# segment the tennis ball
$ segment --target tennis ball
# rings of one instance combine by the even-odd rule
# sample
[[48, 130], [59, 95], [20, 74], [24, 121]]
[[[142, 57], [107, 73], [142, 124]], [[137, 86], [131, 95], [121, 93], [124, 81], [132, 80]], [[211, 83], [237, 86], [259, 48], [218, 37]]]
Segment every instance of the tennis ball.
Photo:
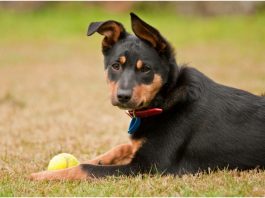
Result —
[[48, 170], [59, 170], [68, 168], [76, 166], [80, 163], [79, 162], [73, 155], [66, 153], [62, 153], [53, 157], [50, 161], [48, 166]]

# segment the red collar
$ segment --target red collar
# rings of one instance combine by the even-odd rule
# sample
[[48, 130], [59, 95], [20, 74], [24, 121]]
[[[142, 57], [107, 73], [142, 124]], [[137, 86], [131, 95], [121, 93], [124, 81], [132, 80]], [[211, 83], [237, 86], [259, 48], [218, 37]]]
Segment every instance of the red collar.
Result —
[[132, 111], [134, 110], [126, 111], [126, 112], [131, 118], [136, 117], [140, 118], [144, 118], [160, 114], [163, 112], [163, 109], [159, 108], [150, 108], [152, 109], [142, 110], [138, 110]]

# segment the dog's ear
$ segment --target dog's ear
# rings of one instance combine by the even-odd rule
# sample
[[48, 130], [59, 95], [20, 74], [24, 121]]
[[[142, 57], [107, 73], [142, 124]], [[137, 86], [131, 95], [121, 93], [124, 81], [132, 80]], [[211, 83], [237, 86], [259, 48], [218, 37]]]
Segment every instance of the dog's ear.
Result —
[[137, 16], [133, 13], [130, 13], [131, 17], [131, 21], [132, 29], [135, 34], [137, 37], [150, 43], [154, 48], [158, 50], [158, 52], [163, 52], [166, 48], [168, 44], [166, 40], [162, 37], [159, 31], [148, 24], [142, 20]]
[[120, 39], [126, 35], [126, 33], [125, 29], [121, 23], [111, 20], [108, 21], [102, 22], [94, 22], [90, 23], [89, 28], [88, 26], [87, 36], [90, 36], [96, 32], [97, 32], [100, 34], [105, 36], [105, 37], [102, 42], [102, 46], [103, 50], [109, 49], [110, 48]]

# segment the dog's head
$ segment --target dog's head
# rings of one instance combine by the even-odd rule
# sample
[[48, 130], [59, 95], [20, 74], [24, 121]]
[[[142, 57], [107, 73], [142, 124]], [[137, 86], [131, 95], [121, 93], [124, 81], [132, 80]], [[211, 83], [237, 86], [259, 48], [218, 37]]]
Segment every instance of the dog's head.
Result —
[[102, 51], [104, 56], [105, 70], [108, 83], [110, 87], [111, 97], [112, 104], [124, 109], [135, 110], [146, 108], [150, 106], [166, 84], [170, 81], [170, 73], [174, 73], [172, 65], [175, 61], [172, 49], [168, 43], [157, 30], [143, 21], [133, 13], [131, 13], [131, 19], [132, 29], [135, 35], [128, 34], [121, 23], [111, 20], [103, 22], [92, 22], [89, 26], [87, 35], [89, 36], [96, 32], [104, 36], [102, 43]]

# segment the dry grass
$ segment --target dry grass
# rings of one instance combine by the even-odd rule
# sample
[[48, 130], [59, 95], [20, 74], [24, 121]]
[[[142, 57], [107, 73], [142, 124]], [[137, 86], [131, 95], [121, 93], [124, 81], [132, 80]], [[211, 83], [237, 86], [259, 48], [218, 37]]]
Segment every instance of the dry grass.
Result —
[[[61, 152], [68, 152], [73, 154], [81, 160], [92, 158], [118, 144], [127, 141], [126, 131], [129, 119], [123, 112], [110, 105], [103, 72], [103, 63], [100, 51], [100, 37], [87, 39], [78, 34], [69, 39], [65, 38], [59, 39], [55, 38], [37, 39], [25, 37], [21, 41], [6, 37], [1, 44], [0, 53], [0, 181], [0, 196], [50, 196], [54, 195], [77, 196], [91, 195], [98, 196], [176, 196], [180, 195], [185, 196], [247, 196], [265, 196], [265, 172], [233, 172], [222, 171], [210, 174], [188, 175], [180, 178], [153, 176], [138, 176], [134, 178], [109, 178], [101, 180], [82, 182], [30, 182], [26, 177], [29, 173], [45, 169], [50, 158], [54, 155]], [[238, 87], [258, 94], [265, 90], [265, 72], [264, 39], [261, 43], [249, 42], [242, 48], [243, 44], [233, 38], [227, 41], [219, 40], [217, 34], [217, 39], [209, 41], [183, 42], [179, 48], [175, 42], [180, 62], [190, 62], [197, 68], [215, 80], [231, 86]], [[256, 32], [250, 32], [254, 36]]]

